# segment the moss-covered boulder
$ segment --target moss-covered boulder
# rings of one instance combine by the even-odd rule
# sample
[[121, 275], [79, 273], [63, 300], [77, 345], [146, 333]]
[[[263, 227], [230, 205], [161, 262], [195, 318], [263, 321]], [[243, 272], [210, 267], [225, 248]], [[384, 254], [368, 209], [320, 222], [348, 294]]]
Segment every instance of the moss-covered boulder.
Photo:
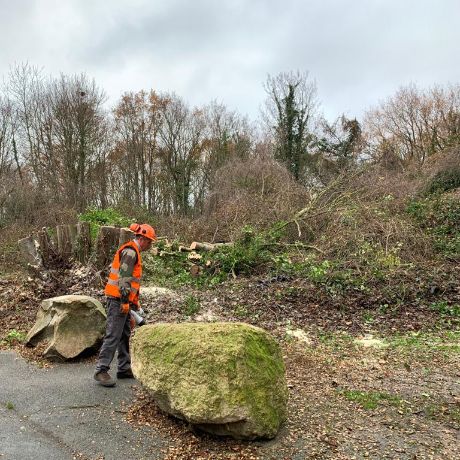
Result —
[[92, 297], [80, 295], [66, 295], [43, 300], [37, 313], [36, 322], [26, 337], [26, 345], [31, 346], [47, 343], [43, 355], [48, 358], [62, 360], [74, 358], [84, 353], [95, 351], [100, 344], [105, 333], [106, 315], [104, 308], [100, 302]]
[[190, 323], [172, 324], [166, 323], [144, 326], [136, 331], [131, 341], [132, 368], [135, 376], [151, 394], [161, 409], [190, 423], [197, 428], [218, 435], [229, 435], [239, 439], [273, 438], [286, 417], [288, 392], [285, 377], [285, 369], [280, 348], [273, 338], [263, 329], [242, 323]]

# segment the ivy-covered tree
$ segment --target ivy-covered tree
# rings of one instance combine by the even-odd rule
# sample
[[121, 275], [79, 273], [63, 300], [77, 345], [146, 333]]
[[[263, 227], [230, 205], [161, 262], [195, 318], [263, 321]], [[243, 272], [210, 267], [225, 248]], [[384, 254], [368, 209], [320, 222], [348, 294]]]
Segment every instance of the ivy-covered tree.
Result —
[[309, 80], [308, 73], [291, 72], [287, 73], [281, 73], [274, 77], [268, 76], [265, 86], [267, 97], [264, 115], [266, 123], [274, 138], [274, 153], [277, 160], [284, 164], [298, 181], [302, 178], [308, 158], [309, 149], [314, 139], [312, 128], [313, 121], [316, 115], [318, 105], [317, 98], [317, 90], [315, 82]]
[[350, 119], [342, 115], [331, 123], [324, 119], [319, 122], [320, 132], [316, 144], [316, 163], [313, 171], [322, 183], [326, 183], [338, 174], [355, 166], [363, 149], [364, 143], [361, 126], [359, 122], [355, 119]]

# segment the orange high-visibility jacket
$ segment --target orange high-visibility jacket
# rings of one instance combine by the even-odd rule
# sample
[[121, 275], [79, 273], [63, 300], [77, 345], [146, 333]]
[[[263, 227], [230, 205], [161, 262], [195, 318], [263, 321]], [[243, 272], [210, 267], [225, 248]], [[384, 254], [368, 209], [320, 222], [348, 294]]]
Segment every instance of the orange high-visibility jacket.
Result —
[[129, 295], [129, 302], [137, 306], [139, 305], [139, 296], [140, 282], [142, 274], [142, 264], [141, 255], [137, 244], [133, 241], [129, 241], [120, 247], [115, 254], [111, 267], [108, 280], [104, 291], [105, 295], [118, 298], [121, 298], [121, 294], [119, 288], [119, 280], [120, 258], [121, 252], [128, 247], [133, 248], [137, 254], [137, 260], [133, 270], [133, 275], [131, 282], [131, 287]]

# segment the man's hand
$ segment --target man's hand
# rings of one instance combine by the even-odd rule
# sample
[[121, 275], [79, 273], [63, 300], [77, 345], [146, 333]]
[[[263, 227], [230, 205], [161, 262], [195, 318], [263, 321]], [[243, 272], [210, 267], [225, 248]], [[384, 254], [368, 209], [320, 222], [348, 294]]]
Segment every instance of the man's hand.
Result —
[[120, 290], [121, 298], [122, 303], [127, 303], [128, 301], [130, 290], [128, 287], [123, 286], [119, 288], [121, 289]]
[[137, 305], [133, 303], [130, 303], [130, 305], [131, 309], [137, 311], [141, 310], [140, 301]]
[[129, 303], [124, 303], [122, 302], [120, 306], [120, 312], [127, 315], [129, 312]]

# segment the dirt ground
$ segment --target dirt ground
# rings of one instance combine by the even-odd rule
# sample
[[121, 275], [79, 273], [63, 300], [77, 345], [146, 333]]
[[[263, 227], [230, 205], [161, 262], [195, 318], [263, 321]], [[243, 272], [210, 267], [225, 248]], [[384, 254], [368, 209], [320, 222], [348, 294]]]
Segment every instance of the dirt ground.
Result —
[[[191, 431], [184, 423], [161, 413], [147, 394], [138, 391], [127, 409], [127, 420], [134, 425], [151, 426], [161, 430], [168, 440], [168, 446], [163, 450], [164, 459], [441, 459], [460, 459], [460, 331], [457, 318], [446, 318], [425, 308], [408, 305], [394, 309], [370, 311], [346, 305], [339, 309], [336, 305], [314, 301], [309, 286], [298, 281], [252, 279], [236, 281], [209, 291], [180, 290], [175, 298], [163, 298], [143, 304], [149, 321], [244, 321], [264, 327], [277, 338], [283, 349], [290, 396], [287, 420], [276, 438], [270, 441], [245, 442], [215, 438]], [[83, 281], [72, 286], [57, 282], [54, 291], [49, 282], [42, 284], [40, 289], [29, 280], [11, 279], [0, 280], [0, 335], [2, 348], [14, 348], [29, 359], [41, 361], [37, 351], [25, 348], [11, 331], [26, 332], [33, 323], [40, 298], [67, 292], [101, 295], [98, 284]], [[192, 297], [198, 301], [199, 308], [191, 315], [185, 300]]]
[[[386, 338], [367, 335], [354, 337], [346, 333], [324, 333], [313, 326], [309, 329], [292, 329], [292, 323], [287, 330], [285, 324], [272, 331], [282, 345], [290, 394], [288, 418], [276, 439], [271, 441], [246, 443], [228, 440], [224, 441], [190, 431], [187, 426], [161, 413], [147, 394], [139, 394], [130, 409], [128, 418], [134, 423], [154, 425], [169, 433], [171, 441], [170, 447], [165, 453], [165, 459], [364, 459], [460, 459], [460, 368], [458, 359], [460, 352], [459, 334], [418, 334]], [[354, 339], [364, 339], [362, 344]]]

